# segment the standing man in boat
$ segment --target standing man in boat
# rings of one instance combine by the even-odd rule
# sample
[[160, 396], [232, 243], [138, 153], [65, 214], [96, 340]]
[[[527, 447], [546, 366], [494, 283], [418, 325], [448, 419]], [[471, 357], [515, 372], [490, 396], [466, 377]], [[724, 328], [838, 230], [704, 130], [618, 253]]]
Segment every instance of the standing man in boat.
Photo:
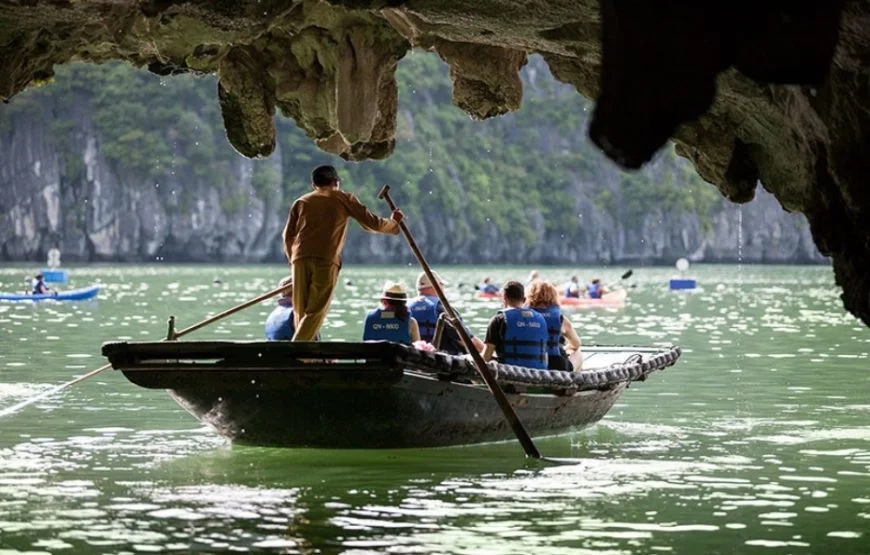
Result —
[[485, 348], [481, 354], [485, 361], [490, 361], [494, 353], [497, 354], [499, 363], [540, 369], [544, 370], [548, 368], [548, 339], [547, 322], [541, 314], [530, 308], [524, 307], [525, 297], [524, 286], [516, 281], [509, 281], [502, 289], [504, 309], [494, 316], [489, 323], [485, 340]]
[[312, 173], [312, 185], [313, 191], [298, 198], [291, 207], [283, 235], [285, 253], [293, 269], [294, 294], [293, 299], [296, 329], [293, 341], [314, 341], [329, 308], [341, 265], [341, 253], [345, 243], [349, 219], [355, 219], [366, 231], [393, 234], [399, 234], [399, 223], [405, 217], [400, 210], [395, 210], [389, 219], [381, 218], [371, 212], [355, 195], [341, 190], [339, 177], [334, 167], [328, 165], [316, 167]]
[[[438, 319], [444, 313], [444, 309], [437, 296], [431, 282], [425, 272], [420, 272], [416, 281], [418, 296], [410, 301], [408, 306], [411, 313], [418, 323], [421, 339], [432, 344]], [[449, 354], [462, 354], [466, 352], [456, 330], [448, 325], [444, 328], [438, 349]], [[468, 334], [478, 352], [484, 349], [484, 344], [466, 328]], [[436, 278], [441, 286], [449, 284], [433, 271]]]

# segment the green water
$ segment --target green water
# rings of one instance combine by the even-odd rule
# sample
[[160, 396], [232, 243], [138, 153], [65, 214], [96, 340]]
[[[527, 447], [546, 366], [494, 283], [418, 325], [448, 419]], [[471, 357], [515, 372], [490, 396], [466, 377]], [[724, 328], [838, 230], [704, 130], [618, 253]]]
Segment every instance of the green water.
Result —
[[[110, 371], [0, 420], [0, 552], [97, 553], [188, 552], [369, 553], [753, 553], [870, 553], [870, 332], [842, 310], [829, 267], [700, 266], [691, 268], [704, 290], [683, 295], [665, 290], [669, 269], [635, 268], [635, 285], [625, 309], [575, 312], [571, 317], [584, 342], [607, 344], [677, 343], [685, 350], [677, 365], [632, 386], [603, 421], [591, 429], [538, 442], [545, 455], [580, 459], [575, 465], [553, 467], [525, 461], [515, 442], [456, 448], [383, 451], [282, 450], [232, 446], [188, 415], [162, 392], [137, 388]], [[108, 339], [160, 339], [168, 314], [176, 314], [181, 328], [274, 287], [284, 269], [278, 266], [173, 266], [72, 268], [73, 287], [102, 280], [99, 300], [79, 303], [0, 303], [0, 410], [103, 364], [98, 346]], [[341, 274], [353, 287], [341, 287], [324, 335], [328, 338], [357, 339], [361, 313], [371, 306], [383, 279], [399, 277], [412, 284], [416, 268], [348, 268]], [[443, 268], [457, 307], [481, 336], [495, 305], [474, 300], [456, 286], [480, 278], [480, 268]], [[259, 338], [269, 302], [188, 337], [232, 339]], [[27, 267], [0, 268], [0, 291], [21, 290]], [[495, 280], [526, 277], [530, 268], [485, 268]], [[617, 278], [626, 268], [580, 271], [582, 277]], [[544, 277], [566, 280], [570, 269], [545, 268]]]

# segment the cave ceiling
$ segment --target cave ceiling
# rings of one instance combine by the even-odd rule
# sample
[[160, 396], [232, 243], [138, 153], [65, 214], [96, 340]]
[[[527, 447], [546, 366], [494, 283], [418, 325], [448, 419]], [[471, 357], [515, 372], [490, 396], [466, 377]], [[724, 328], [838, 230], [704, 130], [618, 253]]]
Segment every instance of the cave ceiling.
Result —
[[589, 136], [609, 157], [626, 169], [640, 168], [669, 139], [724, 196], [737, 203], [751, 201], [758, 183], [775, 195], [786, 210], [805, 213], [820, 252], [830, 255], [845, 307], [870, 326], [870, 189], [866, 184], [870, 147], [870, 3], [856, 0], [750, 2], [746, 0], [639, 2], [635, 0], [421, 0], [401, 1], [147, 0], [0, 0], [0, 100], [14, 102], [15, 94], [52, 76], [55, 64], [121, 59], [160, 75], [213, 72], [228, 139], [239, 152], [250, 157], [267, 157], [276, 146], [274, 112], [289, 116], [323, 150], [353, 161], [389, 157], [395, 146], [397, 87], [394, 75], [398, 61], [413, 47], [434, 51], [450, 66], [454, 103], [474, 118], [492, 118], [520, 108], [523, 87], [518, 74], [530, 54], [541, 54], [555, 76], [597, 102]]

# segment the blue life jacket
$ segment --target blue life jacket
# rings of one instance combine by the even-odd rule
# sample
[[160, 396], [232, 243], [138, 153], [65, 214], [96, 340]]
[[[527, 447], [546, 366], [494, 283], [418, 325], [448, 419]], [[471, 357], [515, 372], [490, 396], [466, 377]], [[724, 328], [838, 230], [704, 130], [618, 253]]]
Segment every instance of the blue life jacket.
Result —
[[418, 296], [410, 301], [408, 305], [409, 312], [413, 318], [415, 318], [418, 324], [421, 339], [431, 343], [434, 337], [435, 330], [439, 313], [439, 301], [437, 297], [433, 296]]
[[499, 353], [500, 363], [540, 369], [547, 369], [548, 364], [547, 351], [548, 336], [547, 329], [547, 323], [543, 316], [534, 310], [527, 308], [509, 308], [502, 311], [505, 317], [504, 353]]
[[547, 352], [550, 357], [558, 356], [562, 356], [561, 351], [561, 313], [559, 305], [552, 305], [546, 308], [535, 308], [534, 310], [543, 316], [547, 324], [548, 339], [547, 344]]
[[597, 299], [601, 298], [601, 288], [600, 284], [589, 284], [587, 287], [587, 294], [589, 298]]
[[407, 320], [401, 320], [395, 315], [395, 311], [378, 308], [368, 313], [365, 319], [363, 341], [374, 340], [384, 340], [411, 345], [410, 324], [410, 312]]
[[494, 294], [498, 293], [500, 289], [497, 285], [490, 283], [482, 283], [477, 287], [481, 292], [489, 294]]
[[268, 340], [291, 340], [295, 332], [294, 313], [292, 306], [278, 305], [270, 314], [267, 318], [265, 324], [265, 335]]

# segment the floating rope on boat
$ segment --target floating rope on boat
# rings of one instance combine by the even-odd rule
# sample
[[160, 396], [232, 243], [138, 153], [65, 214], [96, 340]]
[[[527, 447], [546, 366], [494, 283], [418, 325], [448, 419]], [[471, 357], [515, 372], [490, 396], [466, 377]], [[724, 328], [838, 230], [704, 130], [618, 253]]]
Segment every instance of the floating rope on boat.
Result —
[[[624, 349], [631, 354], [622, 362], [616, 362], [604, 367], [572, 372], [556, 370], [540, 370], [491, 362], [490, 367], [500, 383], [571, 390], [608, 389], [620, 383], [643, 380], [651, 373], [673, 365], [681, 355], [681, 349], [677, 346], [663, 347], [650, 355], [648, 350], [644, 353], [637, 352], [631, 353], [631, 347]], [[452, 380], [459, 378], [475, 378], [477, 374], [471, 362], [464, 357], [448, 355], [441, 353], [422, 352], [412, 348], [404, 348], [397, 358], [410, 369], [426, 373], [436, 374], [445, 379]]]

